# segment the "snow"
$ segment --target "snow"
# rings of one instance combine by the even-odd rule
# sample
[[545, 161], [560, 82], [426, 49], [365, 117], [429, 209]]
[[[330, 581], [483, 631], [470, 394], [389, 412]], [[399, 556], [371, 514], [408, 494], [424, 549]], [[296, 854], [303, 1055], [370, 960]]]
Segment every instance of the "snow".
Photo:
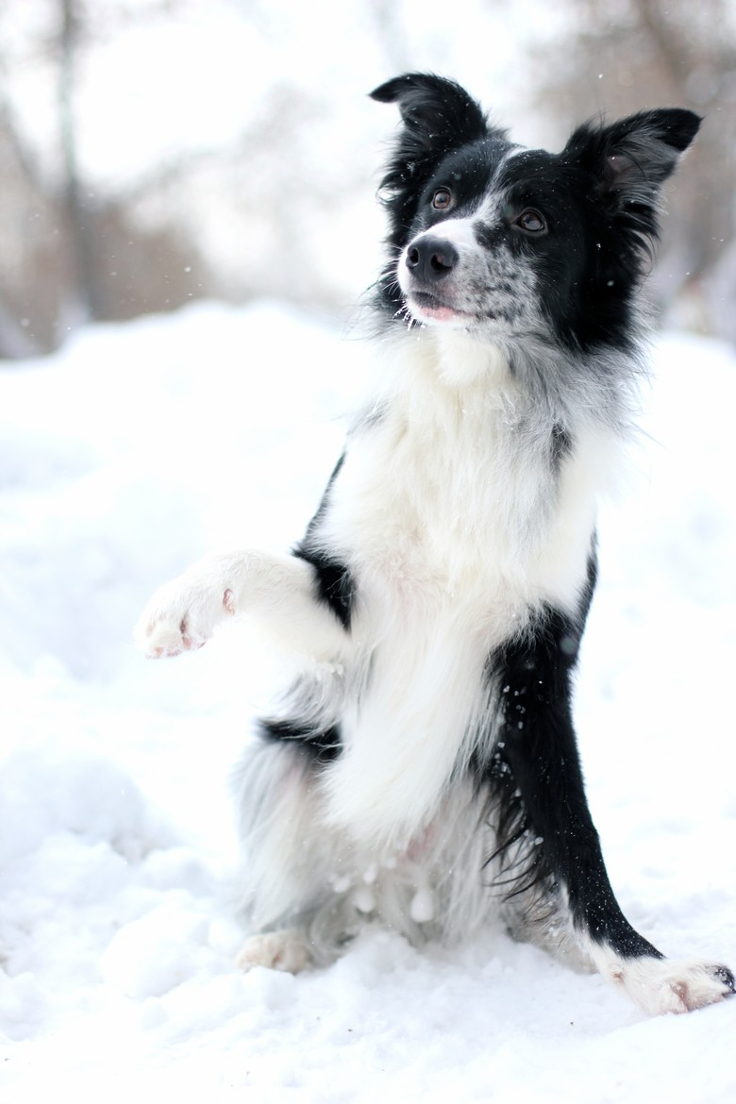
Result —
[[[683, 1017], [646, 1018], [597, 976], [577, 975], [494, 927], [463, 949], [418, 952], [392, 933], [369, 928], [335, 966], [294, 977], [258, 969], [242, 975], [231, 964], [243, 936], [231, 910], [237, 849], [227, 780], [278, 662], [241, 626], [228, 626], [206, 649], [168, 664], [145, 662], [132, 648], [129, 631], [151, 590], [205, 551], [244, 543], [281, 549], [301, 534], [340, 448], [345, 412], [367, 376], [363, 346], [273, 302], [240, 310], [204, 304], [177, 315], [81, 331], [56, 357], [0, 372], [0, 677], [4, 735], [0, 772], [0, 932], [6, 968], [0, 979], [0, 1103], [42, 1101], [62, 1090], [77, 1101], [183, 1099], [319, 1102], [430, 1101], [596, 1104], [731, 1104], [736, 1090], [731, 1044], [736, 1024], [736, 1001]], [[734, 654], [736, 525], [729, 486], [736, 450], [731, 424], [736, 398], [736, 358], [724, 345], [671, 333], [655, 346], [657, 377], [629, 485], [606, 509], [602, 527], [602, 578], [584, 648], [577, 713], [590, 799], [618, 896], [631, 920], [668, 954], [736, 962], [735, 905], [736, 802], [726, 708]]]

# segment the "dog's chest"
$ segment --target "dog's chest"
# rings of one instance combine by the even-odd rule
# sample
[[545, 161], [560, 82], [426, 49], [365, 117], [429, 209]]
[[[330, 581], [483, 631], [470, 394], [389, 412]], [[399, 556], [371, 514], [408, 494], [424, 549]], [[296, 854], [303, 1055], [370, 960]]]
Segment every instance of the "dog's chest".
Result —
[[387, 412], [381, 421], [365, 430], [352, 441], [331, 498], [329, 524], [333, 539], [354, 567], [366, 571], [400, 593], [434, 585], [461, 597], [463, 589], [474, 591], [481, 585], [487, 593], [494, 580], [506, 584], [528, 570], [528, 563], [537, 553], [553, 506], [555, 477], [550, 464], [548, 450], [522, 438], [520, 429], [503, 404], [449, 402], [418, 409], [408, 404]]

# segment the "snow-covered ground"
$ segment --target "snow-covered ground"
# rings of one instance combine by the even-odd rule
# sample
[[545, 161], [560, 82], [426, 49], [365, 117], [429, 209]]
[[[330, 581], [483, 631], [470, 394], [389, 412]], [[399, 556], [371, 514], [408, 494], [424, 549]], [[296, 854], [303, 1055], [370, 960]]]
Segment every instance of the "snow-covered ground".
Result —
[[[236, 851], [227, 780], [276, 663], [242, 625], [230, 627], [202, 651], [172, 663], [146, 663], [130, 645], [130, 630], [149, 592], [207, 549], [246, 544], [284, 548], [301, 533], [341, 446], [341, 419], [367, 372], [363, 348], [273, 304], [242, 310], [200, 305], [178, 316], [82, 331], [54, 359], [0, 370], [0, 824], [0, 929], [6, 968], [0, 979], [0, 1104], [32, 1104], [61, 1094], [78, 1102], [176, 1099], [319, 1102], [430, 1101], [592, 1104], [731, 1104], [736, 1097], [736, 1001], [684, 1017], [649, 1020], [596, 976], [579, 976], [495, 929], [462, 950], [418, 953], [393, 934], [369, 930], [333, 968], [293, 977], [259, 969], [241, 976], [231, 963], [241, 935], [229, 906]], [[735, 456], [736, 359], [724, 346], [670, 334], [656, 348], [657, 379], [645, 424], [652, 438], [639, 452], [624, 498], [607, 507], [602, 527], [602, 583], [594, 605], [579, 682], [578, 721], [590, 797], [619, 899], [633, 922], [667, 953], [736, 961], [736, 798], [730, 694], [736, 650], [736, 530], [732, 486]]]

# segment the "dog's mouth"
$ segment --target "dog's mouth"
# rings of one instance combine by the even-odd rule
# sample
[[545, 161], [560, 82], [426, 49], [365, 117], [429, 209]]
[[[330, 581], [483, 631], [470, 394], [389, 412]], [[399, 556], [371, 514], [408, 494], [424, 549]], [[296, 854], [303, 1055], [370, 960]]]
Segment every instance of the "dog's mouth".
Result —
[[474, 316], [467, 312], [459, 310], [433, 293], [419, 290], [412, 290], [407, 297], [407, 302], [413, 315], [420, 321], [443, 322], [453, 322], [466, 324], [472, 321]]

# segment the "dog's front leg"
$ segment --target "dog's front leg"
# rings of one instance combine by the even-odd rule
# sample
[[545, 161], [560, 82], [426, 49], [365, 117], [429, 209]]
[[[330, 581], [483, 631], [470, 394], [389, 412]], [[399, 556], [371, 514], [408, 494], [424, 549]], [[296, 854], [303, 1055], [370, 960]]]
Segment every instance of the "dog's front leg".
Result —
[[346, 629], [327, 602], [320, 598], [316, 568], [302, 557], [245, 551], [209, 556], [190, 567], [180, 576], [157, 590], [142, 613], [135, 631], [136, 644], [150, 657], [174, 656], [201, 646], [209, 640], [218, 624], [237, 614], [251, 614], [279, 646], [319, 662], [340, 662], [349, 639]]
[[542, 870], [550, 875], [560, 897], [560, 907], [567, 911], [579, 947], [605, 977], [628, 993], [649, 1014], [689, 1011], [721, 1000], [736, 991], [732, 972], [719, 964], [665, 959], [625, 918], [611, 888], [597, 835], [587, 803], [570, 712], [571, 678], [578, 631], [564, 615], [554, 614], [535, 640], [516, 643], [506, 648], [500, 668], [501, 717], [498, 751], [509, 768], [528, 823], [536, 839], [534, 845]]

